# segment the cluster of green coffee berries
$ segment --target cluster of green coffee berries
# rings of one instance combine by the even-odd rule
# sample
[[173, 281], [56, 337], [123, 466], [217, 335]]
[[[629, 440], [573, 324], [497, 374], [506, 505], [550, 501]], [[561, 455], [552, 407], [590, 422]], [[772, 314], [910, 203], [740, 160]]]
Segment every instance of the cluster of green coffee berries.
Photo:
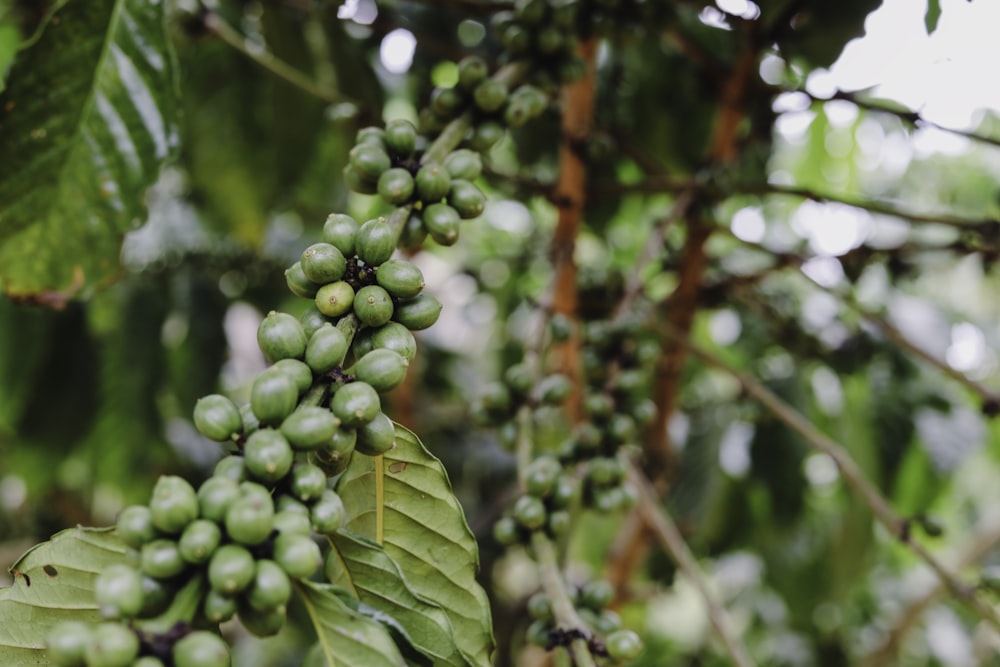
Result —
[[578, 39], [578, 21], [582, 3], [575, 0], [516, 0], [512, 10], [494, 13], [491, 22], [495, 38], [504, 49], [506, 57], [512, 60], [528, 60], [531, 64], [530, 80], [536, 85], [547, 90], [558, 84], [570, 83], [583, 76], [585, 64], [576, 55]]
[[545, 111], [549, 104], [549, 95], [535, 85], [524, 83], [512, 88], [499, 77], [490, 77], [487, 63], [477, 56], [469, 56], [459, 61], [457, 83], [452, 87], [437, 87], [433, 89], [429, 106], [422, 110], [420, 120], [422, 129], [429, 132], [440, 131], [450, 121], [467, 112], [473, 113], [473, 129], [465, 139], [469, 147], [478, 151], [487, 151], [503, 138], [506, 128], [519, 128]]
[[216, 633], [205, 630], [194, 630], [183, 624], [162, 635], [152, 635], [139, 631], [123, 622], [107, 621], [96, 624], [89, 624], [77, 621], [67, 621], [56, 626], [50, 633], [47, 644], [49, 662], [57, 667], [190, 667], [230, 667], [230, 653], [228, 644]]
[[[477, 419], [485, 425], [495, 425], [501, 427], [501, 444], [509, 448], [513, 447], [516, 436], [515, 415], [521, 407], [527, 405], [533, 408], [545, 406], [558, 406], [567, 398], [571, 390], [571, 383], [568, 377], [560, 373], [549, 374], [536, 383], [529, 367], [524, 363], [518, 363], [506, 368], [502, 380], [488, 383], [483, 387], [473, 408]], [[510, 425], [514, 430], [505, 429], [505, 425]]]
[[528, 543], [532, 531], [544, 531], [553, 538], [563, 535], [570, 529], [572, 508], [579, 496], [579, 485], [554, 455], [542, 455], [533, 459], [524, 472], [524, 492], [494, 525], [493, 534], [497, 542], [505, 546]]
[[591, 580], [573, 590], [571, 601], [580, 617], [603, 641], [577, 631], [562, 629], [557, 626], [551, 600], [544, 592], [537, 592], [528, 599], [527, 608], [531, 621], [526, 632], [528, 641], [538, 646], [551, 649], [577, 638], [587, 639], [593, 655], [608, 657], [615, 663], [633, 660], [641, 654], [643, 647], [641, 640], [635, 632], [623, 629], [620, 616], [608, 607], [613, 598], [614, 592], [612, 585], [605, 580]]

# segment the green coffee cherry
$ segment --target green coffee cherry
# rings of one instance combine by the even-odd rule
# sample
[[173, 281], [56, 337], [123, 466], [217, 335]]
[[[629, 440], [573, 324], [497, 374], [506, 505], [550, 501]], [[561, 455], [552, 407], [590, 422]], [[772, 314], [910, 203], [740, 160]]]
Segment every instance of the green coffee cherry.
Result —
[[553, 26], [547, 26], [539, 30], [536, 36], [536, 46], [538, 51], [543, 54], [553, 54], [566, 44], [566, 41], [561, 30]]
[[501, 546], [511, 546], [520, 542], [521, 536], [518, 523], [513, 517], [507, 516], [503, 516], [494, 524], [493, 531], [493, 537]]
[[427, 329], [436, 322], [442, 309], [442, 304], [432, 295], [424, 292], [412, 299], [399, 302], [394, 309], [393, 320], [413, 331]]
[[379, 413], [381, 406], [377, 393], [373, 387], [365, 382], [352, 382], [340, 388], [333, 397], [331, 404], [331, 411], [340, 419], [341, 423], [349, 427], [356, 427], [368, 423]]
[[498, 110], [506, 103], [509, 91], [507, 85], [503, 82], [491, 79], [487, 79], [480, 83], [476, 88], [473, 94], [473, 98], [476, 106], [481, 110], [485, 112], [490, 113]]
[[202, 613], [207, 621], [214, 624], [218, 624], [228, 621], [235, 615], [237, 608], [236, 599], [229, 595], [224, 594], [211, 588], [205, 595], [202, 607]]
[[398, 244], [400, 248], [411, 250], [417, 249], [426, 241], [427, 232], [420, 214], [415, 210], [410, 212], [401, 232]]
[[174, 646], [172, 654], [174, 667], [229, 667], [230, 663], [229, 645], [217, 634], [207, 631], [194, 631], [180, 639]]
[[423, 275], [419, 268], [411, 262], [403, 260], [389, 259], [376, 268], [376, 283], [388, 292], [392, 297], [401, 298], [411, 298], [417, 296], [425, 286]]
[[383, 217], [367, 220], [359, 229], [356, 239], [356, 251], [359, 258], [368, 266], [378, 266], [390, 258], [395, 248], [395, 241], [392, 230]]
[[339, 280], [343, 276], [346, 269], [346, 259], [339, 249], [329, 243], [321, 242], [310, 246], [302, 253], [300, 264], [306, 277], [315, 284], [322, 285]]
[[546, 524], [546, 528], [549, 533], [554, 536], [559, 537], [566, 534], [572, 525], [572, 518], [569, 512], [565, 510], [554, 510], [549, 512]]
[[589, 460], [586, 475], [588, 480], [592, 485], [600, 487], [608, 486], [620, 483], [624, 478], [626, 472], [624, 467], [618, 459], [609, 457], [596, 457]]
[[448, 204], [438, 203], [426, 207], [423, 212], [424, 225], [431, 237], [438, 243], [444, 246], [451, 246], [458, 240], [461, 217], [457, 210]]
[[[462, 179], [453, 179], [447, 198], [448, 203], [458, 214], [461, 219], [469, 219], [477, 217], [485, 210], [486, 198], [480, 189], [469, 181]], [[427, 220], [425, 213], [425, 225]]]
[[315, 531], [321, 534], [331, 534], [342, 526], [346, 517], [346, 511], [340, 496], [328, 488], [311, 508], [311, 518]]
[[377, 285], [368, 285], [358, 290], [354, 300], [353, 308], [356, 316], [361, 323], [370, 327], [378, 327], [388, 322], [393, 315], [394, 305], [391, 297], [385, 289]]
[[288, 576], [294, 579], [306, 579], [316, 572], [322, 564], [322, 556], [318, 545], [306, 534], [288, 534], [282, 533], [275, 539], [273, 556], [274, 560], [284, 571]]
[[308, 305], [299, 318], [307, 338], [307, 340], [324, 324], [330, 323], [330, 319], [328, 318], [316, 308], [315, 303]]
[[441, 201], [448, 193], [451, 186], [451, 177], [443, 166], [435, 162], [430, 162], [423, 165], [418, 171], [415, 177], [415, 185], [418, 198], [427, 204]]
[[138, 571], [127, 565], [121, 564], [112, 564], [99, 573], [95, 581], [95, 595], [99, 611], [102, 617], [113, 620], [132, 618], [139, 614], [143, 606], [143, 597], [142, 576]]
[[543, 378], [539, 383], [537, 389], [538, 398], [541, 403], [551, 405], [558, 405], [568, 397], [572, 388], [572, 384], [568, 377], [562, 374], [553, 374]]
[[[284, 535], [288, 536], [293, 535], [305, 536], [308, 537], [311, 533], [311, 524], [309, 516], [309, 508], [303, 505], [299, 505], [305, 513], [289, 509], [280, 510], [275, 513], [273, 523], [273, 529], [278, 532], [279, 536]], [[275, 556], [275, 560], [281, 561]]]
[[237, 482], [242, 482], [245, 478], [245, 468], [242, 456], [236, 455], [228, 455], [219, 460], [216, 465], [213, 472], [213, 476], [227, 478]]
[[357, 436], [356, 449], [363, 454], [370, 456], [376, 456], [392, 449], [395, 443], [395, 431], [393, 423], [388, 416], [380, 412], [369, 422], [357, 428]]
[[599, 447], [603, 437], [603, 433], [600, 428], [591, 422], [581, 422], [574, 427], [573, 434], [573, 438], [576, 446], [583, 451], [591, 451]]
[[553, 606], [550, 597], [543, 593], [535, 593], [528, 599], [527, 608], [530, 617], [534, 620], [548, 622], [554, 618]]
[[286, 618], [286, 609], [282, 606], [266, 611], [259, 611], [254, 609], [247, 604], [238, 604], [237, 616], [242, 624], [250, 634], [259, 637], [268, 637], [277, 634], [284, 625]]
[[[275, 516], [279, 513], [290, 513], [308, 517], [309, 513], [309, 508], [305, 502], [289, 494], [281, 493], [274, 498]], [[274, 530], [278, 530], [277, 525]]]
[[309, 340], [305, 354], [306, 363], [314, 372], [320, 374], [325, 373], [342, 364], [348, 348], [348, 341], [341, 330], [328, 323], [315, 331]]
[[384, 146], [384, 132], [383, 128], [375, 126], [361, 128], [356, 132], [355, 144], [369, 144], [379, 146]]
[[636, 438], [637, 432], [637, 428], [634, 420], [629, 415], [619, 413], [611, 416], [606, 427], [606, 431], [611, 442], [620, 444], [630, 442]]
[[254, 580], [245, 594], [245, 598], [250, 607], [257, 611], [263, 612], [282, 607], [287, 603], [291, 595], [291, 583], [289, 577], [281, 567], [272, 560], [262, 559], [257, 561]]
[[141, 582], [143, 594], [143, 605], [139, 615], [143, 618], [153, 617], [163, 613], [176, 596], [176, 582], [172, 581], [160, 580], [143, 573], [141, 577]]
[[578, 491], [578, 487], [575, 481], [569, 476], [564, 474], [560, 474], [552, 488], [549, 501], [553, 508], [562, 509], [569, 507], [575, 501]]
[[197, 493], [200, 515], [204, 518], [220, 524], [224, 519], [226, 510], [239, 495], [239, 488], [236, 480], [228, 477], [220, 476], [213, 476], [202, 483]]
[[243, 496], [232, 503], [226, 513], [225, 522], [226, 532], [233, 541], [245, 546], [255, 546], [263, 542], [271, 535], [273, 528], [274, 507], [270, 496], [266, 499], [250, 496]]
[[363, 180], [369, 182], [376, 182], [381, 175], [391, 167], [391, 159], [383, 147], [368, 143], [370, 144], [359, 144], [352, 148], [349, 154], [349, 160], [352, 170]]
[[596, 612], [600, 612], [609, 605], [614, 597], [614, 588], [608, 581], [602, 580], [592, 580], [585, 583], [580, 592], [580, 601], [586, 607]]
[[135, 505], [124, 508], [117, 518], [115, 526], [117, 534], [127, 546], [138, 549], [143, 545], [156, 537], [156, 529], [153, 523], [151, 510], [147, 506]]
[[507, 368], [504, 373], [504, 380], [512, 393], [513, 395], [523, 396], [527, 395], [533, 386], [534, 379], [531, 371], [525, 363], [518, 363]]
[[155, 485], [149, 505], [152, 523], [156, 529], [170, 535], [175, 535], [181, 532], [187, 524], [198, 517], [198, 506], [197, 495], [191, 484], [179, 476], [160, 476]]
[[614, 486], [606, 488], [602, 488], [594, 490], [591, 504], [596, 511], [604, 513], [610, 513], [624, 509], [628, 502], [627, 496], [624, 490], [621, 486]]
[[324, 452], [328, 455], [333, 455], [348, 458], [355, 448], [357, 435], [354, 428], [340, 427], [327, 444]]
[[360, 225], [352, 217], [345, 214], [330, 214], [324, 224], [321, 236], [323, 241], [332, 245], [338, 249], [345, 258], [353, 256], [355, 251], [355, 238]]
[[409, 362], [395, 351], [384, 349], [375, 349], [363, 356], [354, 367], [353, 372], [357, 380], [369, 384], [379, 393], [384, 393], [390, 391], [400, 385], [406, 377], [406, 373]]
[[86, 650], [93, 637], [93, 626], [84, 622], [74, 621], [63, 621], [54, 626], [46, 636], [45, 642], [47, 651], [47, 658], [55, 665], [62, 667], [76, 667], [84, 665]]
[[291, 491], [295, 497], [304, 502], [310, 502], [319, 497], [326, 488], [327, 478], [321, 469], [309, 463], [299, 463], [294, 466], [291, 472], [288, 484]]
[[385, 349], [395, 351], [408, 361], [412, 361], [416, 353], [416, 341], [409, 329], [396, 322], [390, 322], [372, 331], [371, 339], [374, 349]]
[[607, 635], [621, 629], [622, 622], [620, 616], [614, 611], [609, 609], [605, 609], [597, 614], [592, 626], [596, 631], [602, 634]]
[[272, 362], [286, 358], [300, 358], [304, 353], [307, 341], [302, 326], [296, 318], [286, 313], [271, 311], [260, 324], [257, 334], [257, 339], [260, 349], [268, 360]]
[[140, 554], [140, 559], [142, 571], [152, 577], [158, 579], [169, 579], [182, 573], [187, 565], [180, 553], [177, 542], [167, 539], [157, 539], [143, 545]]
[[320, 287], [314, 299], [315, 306], [321, 313], [329, 317], [338, 317], [351, 311], [355, 294], [352, 286], [344, 281], [337, 281]]
[[[486, 152], [493, 148], [504, 136], [506, 131], [503, 125], [494, 121], [486, 121], [478, 124], [469, 140], [469, 145], [476, 151]], [[479, 176], [478, 172], [469, 172], [476, 174], [473, 176], [462, 176], [471, 180]]]
[[609, 656], [612, 660], [621, 661], [634, 660], [642, 654], [643, 648], [642, 640], [636, 633], [629, 630], [619, 630], [609, 635], [605, 640], [605, 645]]
[[431, 109], [439, 116], [446, 119], [453, 118], [462, 108], [465, 104], [465, 98], [459, 90], [452, 88], [436, 88], [432, 91], [430, 103]]
[[339, 425], [338, 419], [327, 409], [316, 406], [300, 406], [281, 423], [280, 431], [292, 448], [299, 451], [319, 449], [328, 443], [336, 431]]
[[389, 169], [381, 174], [378, 180], [378, 194], [388, 203], [397, 207], [410, 201], [413, 195], [415, 187], [414, 178], [407, 169], [398, 167]]
[[596, 419], [604, 419], [610, 416], [614, 412], [615, 406], [614, 399], [606, 393], [600, 392], [588, 394], [584, 399], [584, 409], [591, 418]]
[[92, 633], [92, 638], [85, 651], [85, 661], [88, 667], [130, 667], [137, 656], [140, 645], [138, 637], [135, 632], [125, 625], [114, 622], [99, 623]]
[[551, 493], [562, 470], [562, 466], [555, 457], [548, 455], [543, 455], [530, 462], [525, 471], [525, 489], [530, 495], [540, 498], [546, 497]]
[[199, 432], [209, 439], [222, 442], [229, 440], [242, 430], [242, 421], [238, 407], [228, 398], [219, 394], [213, 394], [201, 398], [196, 403], [193, 416], [195, 425]]
[[447, 156], [444, 161], [444, 166], [452, 179], [464, 179], [469, 181], [473, 181], [479, 177], [482, 171], [482, 159], [479, 153], [475, 151], [466, 149], [460, 149], [454, 151]]
[[219, 547], [211, 557], [208, 569], [208, 577], [211, 588], [219, 593], [230, 596], [237, 594], [249, 586], [253, 579], [255, 572], [255, 561], [250, 552], [242, 546], [234, 544], [226, 544]]
[[258, 376], [252, 385], [251, 392], [250, 406], [254, 414], [263, 425], [280, 424], [293, 410], [298, 402], [299, 392], [294, 380], [284, 374], [272, 370], [268, 370]]
[[407, 158], [412, 154], [416, 146], [417, 132], [415, 126], [407, 120], [401, 119], [394, 119], [387, 122], [384, 131], [383, 139], [386, 146], [390, 153], [400, 158]]
[[301, 262], [297, 261], [284, 271], [287, 286], [291, 292], [297, 296], [304, 298], [313, 298], [318, 288], [317, 284], [309, 279], [304, 272]]
[[526, 638], [529, 643], [538, 647], [548, 649], [550, 641], [550, 633], [552, 628], [549, 622], [537, 621], [531, 622], [526, 630]]
[[183, 532], [178, 542], [178, 548], [183, 559], [192, 564], [201, 564], [207, 562], [221, 542], [222, 537], [221, 530], [216, 522], [206, 519], [200, 519], [191, 523]]
[[515, 503], [511, 511], [513, 517], [520, 525], [529, 530], [535, 530], [545, 525], [547, 516], [546, 510], [543, 502], [534, 496], [526, 495], [520, 497]]
[[480, 56], [469, 56], [462, 59], [458, 64], [458, 87], [467, 92], [472, 92], [488, 75], [489, 68], [486, 62]]
[[306, 363], [297, 359], [283, 359], [273, 364], [270, 370], [273, 372], [277, 372], [285, 375], [292, 380], [300, 394], [305, 392], [311, 387], [313, 380], [313, 375], [311, 370]]

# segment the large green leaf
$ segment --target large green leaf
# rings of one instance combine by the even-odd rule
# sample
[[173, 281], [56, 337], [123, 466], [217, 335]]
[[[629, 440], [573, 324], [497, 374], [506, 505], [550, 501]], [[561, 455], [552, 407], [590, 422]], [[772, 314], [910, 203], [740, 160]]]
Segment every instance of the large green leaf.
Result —
[[352, 588], [362, 602], [396, 619], [405, 628], [414, 648], [433, 660], [433, 665], [451, 665], [462, 666], [470, 664], [462, 655], [455, 642], [453, 629], [446, 613], [437, 605], [427, 601], [414, 593], [411, 586], [398, 566], [376, 542], [342, 531], [332, 538], [333, 546], [342, 563], [347, 585]]
[[337, 595], [334, 588], [327, 584], [319, 584], [302, 580], [297, 586], [317, 633], [319, 641], [319, 650], [327, 665], [339, 667], [403, 667], [405, 663], [387, 630], [380, 624], [349, 608]]
[[176, 108], [173, 57], [164, 22], [164, 2], [144, 0], [71, 0], [59, 9], [36, 43], [18, 55], [0, 100], [0, 148], [5, 156], [0, 165], [0, 285], [8, 294], [56, 305], [112, 276], [117, 270], [121, 236], [145, 221], [144, 191], [157, 177], [161, 164], [173, 153], [178, 139], [173, 122]]
[[[337, 485], [348, 512], [347, 530], [373, 539], [377, 538], [378, 514], [382, 514], [382, 544], [386, 552], [405, 574], [415, 593], [440, 606], [448, 614], [459, 649], [473, 665], [491, 665], [490, 654], [494, 644], [489, 603], [485, 593], [476, 580], [478, 557], [477, 545], [441, 463], [427, 451], [413, 433], [396, 425], [396, 447], [381, 457], [354, 456]], [[379, 498], [376, 468], [377, 463], [382, 466], [383, 488]]]
[[51, 627], [60, 622], [68, 620], [96, 621], [100, 620], [94, 595], [94, 581], [98, 573], [112, 564], [124, 562], [127, 548], [117, 539], [112, 529], [95, 529], [78, 527], [60, 532], [49, 541], [35, 546], [21, 557], [10, 569], [14, 577], [13, 585], [0, 591], [0, 663], [6, 667], [47, 664], [44, 655], [44, 639]]

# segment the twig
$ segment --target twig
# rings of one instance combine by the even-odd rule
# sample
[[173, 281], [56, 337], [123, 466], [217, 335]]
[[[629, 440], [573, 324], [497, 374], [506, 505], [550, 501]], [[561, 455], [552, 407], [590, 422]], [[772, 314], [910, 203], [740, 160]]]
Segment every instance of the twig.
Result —
[[[568, 629], [581, 629], [589, 635], [589, 629], [579, 616], [569, 596], [557, 561], [555, 549], [547, 536], [542, 531], [535, 531], [532, 535], [532, 548], [540, 569], [542, 587], [552, 604], [553, 612], [557, 627]], [[571, 642], [569, 648], [575, 667], [597, 667], [585, 638], [574, 638]]]
[[204, 14], [203, 21], [206, 28], [226, 43], [276, 76], [317, 98], [332, 104], [347, 103], [358, 104], [357, 102], [335, 91], [322, 87], [301, 72], [282, 61], [261, 45], [250, 47], [247, 39], [215, 12], [209, 11]]
[[629, 479], [638, 492], [638, 510], [665, 550], [680, 569], [695, 586], [705, 603], [711, 621], [734, 665], [741, 667], [752, 667], [754, 663], [734, 628], [731, 618], [723, 605], [716, 599], [680, 531], [670, 515], [661, 508], [657, 495], [650, 482], [643, 473], [630, 464], [629, 469]]
[[800, 435], [806, 443], [815, 449], [828, 455], [834, 460], [846, 484], [856, 491], [872, 511], [874, 516], [883, 526], [929, 566], [953, 595], [977, 614], [996, 628], [1000, 630], [1000, 619], [995, 610], [978, 599], [975, 589], [950, 572], [939, 560], [918, 542], [914, 541], [909, 534], [909, 522], [898, 515], [892, 508], [889, 502], [867, 478], [842, 445], [818, 430], [813, 424], [758, 381], [732, 367], [720, 358], [693, 343], [686, 335], [681, 335], [670, 325], [665, 326], [665, 335], [685, 347], [708, 364], [722, 370], [738, 381], [744, 392], [762, 404], [773, 416]]

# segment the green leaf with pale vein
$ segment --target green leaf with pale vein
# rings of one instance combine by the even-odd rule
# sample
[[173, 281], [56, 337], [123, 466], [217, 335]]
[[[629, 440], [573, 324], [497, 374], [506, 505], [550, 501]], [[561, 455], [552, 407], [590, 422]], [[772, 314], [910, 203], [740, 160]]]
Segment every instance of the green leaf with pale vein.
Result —
[[385, 627], [350, 608], [338, 597], [333, 586], [305, 581], [296, 582], [296, 587], [305, 605], [316, 631], [319, 641], [318, 656], [312, 656], [311, 660], [325, 659], [326, 664], [338, 667], [402, 667], [406, 664]]
[[94, 584], [97, 574], [111, 565], [126, 562], [126, 548], [111, 529], [97, 529], [78, 527], [59, 532], [48, 541], [37, 545], [23, 555], [10, 569], [15, 578], [11, 586], [0, 590], [0, 665], [7, 667], [46, 664], [44, 641], [49, 629], [62, 621], [75, 620], [94, 622], [100, 620], [95, 599]]
[[338, 482], [337, 490], [343, 499], [348, 513], [346, 529], [372, 539], [376, 536], [376, 508], [380, 500], [384, 513], [383, 546], [386, 554], [398, 565], [415, 593], [437, 605], [448, 615], [460, 651], [472, 665], [488, 667], [494, 643], [489, 603], [486, 594], [476, 580], [478, 549], [442, 464], [426, 450], [415, 434], [396, 424], [396, 446], [382, 457], [384, 476], [384, 498], [376, 499], [375, 467], [376, 458], [356, 455]]
[[469, 664], [456, 645], [453, 630], [447, 614], [439, 606], [416, 595], [398, 566], [378, 544], [365, 538], [343, 531], [331, 537], [332, 544], [343, 565], [346, 581], [362, 602], [390, 616], [402, 625], [412, 646], [432, 660], [433, 665], [464, 667]]
[[95, 287], [119, 271], [118, 255], [122, 236], [146, 221], [145, 190], [157, 179], [162, 163], [176, 151], [175, 117], [177, 106], [172, 48], [166, 32], [163, 0], [71, 0], [57, 10], [35, 44], [17, 55], [0, 100], [0, 217], [0, 286], [10, 295], [55, 305]]

